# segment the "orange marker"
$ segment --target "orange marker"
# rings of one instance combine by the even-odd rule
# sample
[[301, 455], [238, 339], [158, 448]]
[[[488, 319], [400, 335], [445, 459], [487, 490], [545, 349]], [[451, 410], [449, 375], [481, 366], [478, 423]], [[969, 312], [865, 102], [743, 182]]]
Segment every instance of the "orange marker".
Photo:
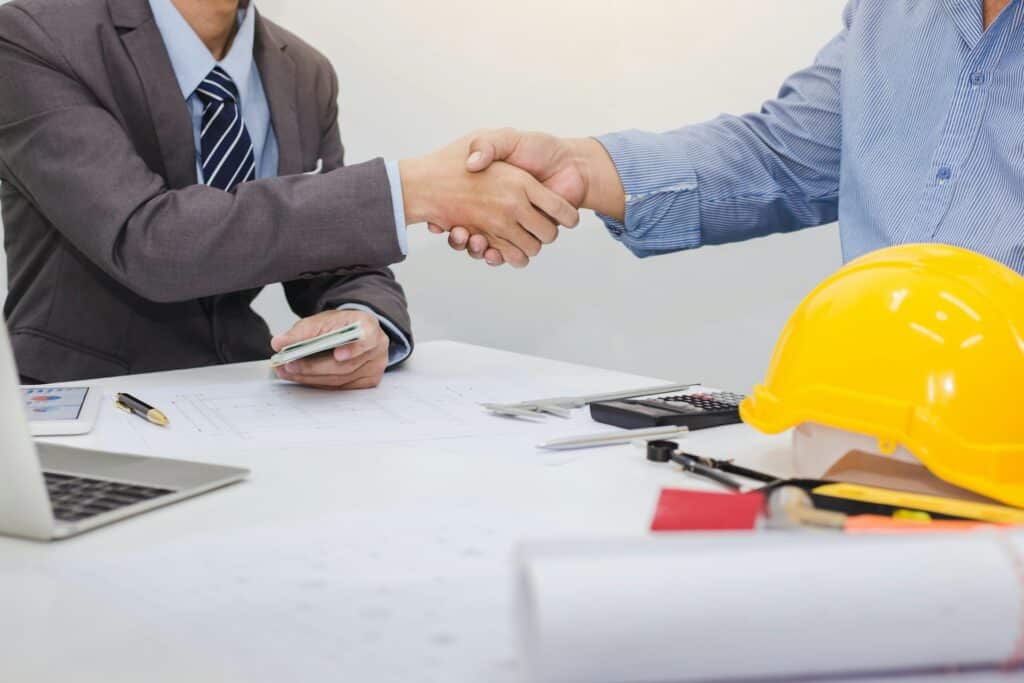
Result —
[[846, 518], [843, 528], [846, 533], [855, 534], [910, 533], [966, 532], [984, 528], [996, 528], [1002, 526], [994, 524], [982, 522], [955, 520], [939, 520], [905, 519], [875, 515], [854, 515]]

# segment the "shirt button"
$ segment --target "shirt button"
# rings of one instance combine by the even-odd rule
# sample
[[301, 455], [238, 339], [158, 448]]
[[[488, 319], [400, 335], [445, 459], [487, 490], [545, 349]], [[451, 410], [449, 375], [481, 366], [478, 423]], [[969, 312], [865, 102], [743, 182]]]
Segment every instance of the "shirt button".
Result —
[[940, 168], [939, 167], [936, 177], [939, 183], [943, 184], [949, 181], [952, 177], [952, 172], [950, 168], [944, 166]]
[[980, 86], [984, 84], [986, 80], [986, 75], [982, 72], [975, 72], [971, 74], [970, 79], [971, 84], [976, 87]]

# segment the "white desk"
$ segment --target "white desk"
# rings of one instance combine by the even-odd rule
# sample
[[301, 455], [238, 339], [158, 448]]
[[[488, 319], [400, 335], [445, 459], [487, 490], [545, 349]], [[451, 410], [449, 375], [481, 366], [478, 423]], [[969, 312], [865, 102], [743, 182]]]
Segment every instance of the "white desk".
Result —
[[[0, 681], [338, 681], [495, 682], [520, 680], [512, 611], [511, 554], [520, 539], [631, 536], [645, 534], [660, 487], [705, 485], [667, 466], [648, 463], [638, 449], [628, 446], [563, 454], [541, 454], [532, 446], [543, 438], [595, 430], [582, 415], [567, 424], [554, 418], [540, 425], [521, 423], [512, 437], [457, 439], [420, 448], [406, 443], [334, 452], [248, 448], [240, 452], [150, 453], [252, 467], [252, 480], [55, 545], [0, 539]], [[384, 380], [398, 385], [414, 374], [500, 382], [529, 374], [542, 387], [570, 375], [577, 386], [550, 386], [551, 396], [651, 385], [653, 380], [448, 342], [422, 344], [410, 364]], [[789, 437], [764, 438], [743, 425], [694, 433], [686, 448], [782, 474], [788, 473]], [[138, 392], [160, 384], [201, 384], [244, 381], [267, 376], [264, 364], [251, 364], [102, 381], [106, 389]], [[77, 442], [85, 446], [102, 436], [97, 434]]]

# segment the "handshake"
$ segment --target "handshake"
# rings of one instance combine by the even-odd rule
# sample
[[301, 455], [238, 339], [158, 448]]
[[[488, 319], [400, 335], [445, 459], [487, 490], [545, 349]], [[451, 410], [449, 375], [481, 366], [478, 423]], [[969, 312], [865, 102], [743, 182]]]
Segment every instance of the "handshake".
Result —
[[407, 224], [426, 223], [434, 234], [449, 233], [449, 245], [495, 267], [506, 263], [520, 269], [544, 247], [557, 239], [560, 226], [572, 228], [579, 223], [578, 208], [592, 209], [620, 219], [624, 212], [624, 192], [614, 165], [601, 144], [593, 139], [564, 139], [541, 133], [526, 133], [508, 129], [475, 133], [427, 156], [401, 161], [400, 167]]

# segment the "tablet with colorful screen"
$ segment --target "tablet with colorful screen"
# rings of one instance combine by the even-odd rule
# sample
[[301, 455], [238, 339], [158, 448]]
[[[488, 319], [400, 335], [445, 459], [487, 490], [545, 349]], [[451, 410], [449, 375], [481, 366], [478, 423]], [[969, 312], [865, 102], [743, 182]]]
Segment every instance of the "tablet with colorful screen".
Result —
[[29, 420], [32, 436], [56, 436], [86, 434], [93, 429], [99, 409], [101, 392], [92, 387], [22, 387], [25, 410]]

